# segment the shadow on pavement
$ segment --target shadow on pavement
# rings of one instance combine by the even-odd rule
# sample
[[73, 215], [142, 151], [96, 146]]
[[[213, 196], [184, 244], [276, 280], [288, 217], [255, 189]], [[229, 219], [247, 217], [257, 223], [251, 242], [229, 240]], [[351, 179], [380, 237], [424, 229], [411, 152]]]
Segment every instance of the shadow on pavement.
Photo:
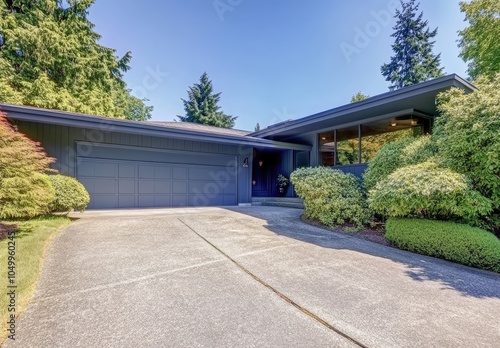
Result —
[[287, 208], [263, 207], [252, 207], [252, 209], [230, 208], [226, 209], [267, 221], [267, 227], [270, 231], [279, 235], [326, 248], [339, 249], [345, 249], [386, 259], [403, 264], [407, 267], [406, 275], [415, 281], [422, 282], [429, 281], [438, 282], [443, 285], [443, 289], [453, 289], [459, 292], [464, 296], [469, 296], [477, 298], [500, 298], [500, 274], [477, 269], [431, 257], [412, 253], [353, 237], [307, 224], [300, 220], [302, 210]]

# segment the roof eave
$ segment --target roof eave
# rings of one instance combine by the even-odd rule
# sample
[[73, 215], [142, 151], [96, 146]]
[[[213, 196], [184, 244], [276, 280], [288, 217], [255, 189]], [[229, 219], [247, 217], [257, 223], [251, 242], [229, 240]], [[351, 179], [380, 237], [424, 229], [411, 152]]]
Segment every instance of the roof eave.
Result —
[[103, 117], [69, 113], [14, 105], [0, 104], [0, 110], [6, 112], [8, 118], [16, 120], [44, 123], [64, 126], [81, 128], [96, 129], [101, 131], [114, 132], [161, 137], [166, 137], [178, 139], [219, 143], [281, 149], [303, 150], [304, 151], [310, 150], [311, 147], [307, 145], [288, 143], [259, 138], [248, 136], [239, 136], [215, 134], [155, 126], [133, 121], [123, 120]]

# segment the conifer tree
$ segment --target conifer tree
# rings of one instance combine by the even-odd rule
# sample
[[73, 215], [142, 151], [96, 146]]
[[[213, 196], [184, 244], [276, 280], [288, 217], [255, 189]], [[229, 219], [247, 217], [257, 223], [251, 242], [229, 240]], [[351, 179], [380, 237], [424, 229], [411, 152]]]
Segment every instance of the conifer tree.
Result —
[[401, 1], [402, 8], [397, 10], [395, 17], [398, 23], [393, 27], [394, 32], [391, 36], [396, 39], [392, 47], [394, 54], [391, 58], [390, 63], [382, 65], [381, 70], [382, 74], [391, 84], [390, 89], [397, 89], [439, 77], [443, 75], [443, 69], [440, 65], [440, 54], [436, 55], [432, 52], [435, 41], [431, 41], [437, 34], [437, 28], [430, 32], [428, 25], [428, 21], [423, 21], [423, 12], [417, 14], [420, 3], [415, 4], [415, 0], [410, 0], [406, 2]]
[[200, 82], [195, 84], [188, 89], [188, 100], [180, 99], [184, 102], [185, 116], [178, 116], [179, 120], [183, 122], [190, 122], [203, 124], [226, 128], [233, 128], [237, 117], [224, 114], [218, 105], [221, 93], [213, 93], [212, 83], [205, 71], [200, 78]]
[[123, 57], [117, 57], [115, 50], [99, 44], [100, 35], [94, 31], [94, 25], [88, 20], [88, 10], [95, 0], [39, 0], [35, 1], [17, 0], [7, 0], [0, 3], [0, 102], [25, 105], [135, 120], [144, 120], [150, 118], [152, 107], [144, 105], [144, 101], [131, 95], [123, 79], [123, 73], [130, 69], [131, 53], [127, 52]]

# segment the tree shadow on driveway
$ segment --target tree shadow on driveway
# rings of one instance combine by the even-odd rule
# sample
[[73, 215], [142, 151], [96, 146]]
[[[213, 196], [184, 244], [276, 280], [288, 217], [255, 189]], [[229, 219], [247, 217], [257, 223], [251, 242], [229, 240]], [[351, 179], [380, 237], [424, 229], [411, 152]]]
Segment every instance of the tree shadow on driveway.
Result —
[[252, 207], [250, 208], [225, 208], [234, 212], [266, 220], [266, 228], [278, 235], [326, 248], [341, 250], [348, 250], [390, 260], [405, 265], [405, 275], [417, 282], [437, 282], [443, 285], [443, 290], [450, 289], [458, 291], [461, 295], [479, 298], [500, 298], [500, 274], [486, 271], [423, 255], [417, 254], [353, 237], [340, 232], [335, 232], [307, 224], [300, 220], [302, 210], [286, 208], [266, 207]]

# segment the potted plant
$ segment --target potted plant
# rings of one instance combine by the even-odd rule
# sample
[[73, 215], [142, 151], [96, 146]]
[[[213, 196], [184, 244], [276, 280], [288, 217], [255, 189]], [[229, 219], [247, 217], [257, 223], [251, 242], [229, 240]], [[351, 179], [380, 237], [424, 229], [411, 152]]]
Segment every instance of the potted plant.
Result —
[[277, 178], [277, 182], [278, 192], [281, 196], [284, 196], [286, 194], [289, 183], [289, 179], [288, 178], [281, 174], [279, 174]]

